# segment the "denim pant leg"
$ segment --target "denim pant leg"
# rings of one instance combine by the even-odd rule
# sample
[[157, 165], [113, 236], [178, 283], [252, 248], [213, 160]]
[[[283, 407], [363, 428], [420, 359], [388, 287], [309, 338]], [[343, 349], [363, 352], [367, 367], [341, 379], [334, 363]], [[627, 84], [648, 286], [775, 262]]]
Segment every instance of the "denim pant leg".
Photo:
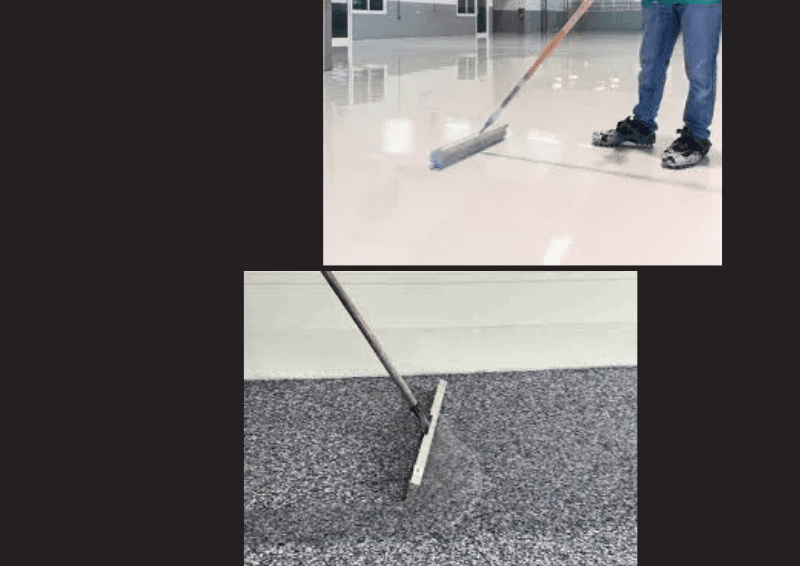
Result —
[[684, 123], [694, 135], [700, 139], [708, 139], [710, 133], [708, 129], [712, 120], [716, 96], [717, 70], [717, 59], [721, 30], [721, 4], [691, 4], [682, 6], [681, 22], [683, 35], [685, 58], [685, 67], [690, 86], [684, 113]]
[[651, 4], [643, 7], [643, 35], [640, 56], [641, 70], [639, 74], [639, 103], [634, 109], [634, 116], [647, 125], [653, 130], [657, 130], [656, 118], [662, 97], [666, 79], [666, 73], [676, 41], [681, 29], [680, 17], [675, 5]]

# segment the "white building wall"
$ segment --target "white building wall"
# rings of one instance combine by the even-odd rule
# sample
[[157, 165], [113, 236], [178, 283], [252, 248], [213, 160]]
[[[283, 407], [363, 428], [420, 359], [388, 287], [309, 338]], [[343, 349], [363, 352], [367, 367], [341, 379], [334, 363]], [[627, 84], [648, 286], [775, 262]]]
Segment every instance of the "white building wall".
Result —
[[[635, 271], [506, 272], [498, 271], [460, 272], [359, 272], [334, 272], [402, 374], [514, 370], [636, 364], [637, 279]], [[331, 377], [387, 374], [320, 272], [245, 272], [244, 300], [244, 378], [295, 377]]]

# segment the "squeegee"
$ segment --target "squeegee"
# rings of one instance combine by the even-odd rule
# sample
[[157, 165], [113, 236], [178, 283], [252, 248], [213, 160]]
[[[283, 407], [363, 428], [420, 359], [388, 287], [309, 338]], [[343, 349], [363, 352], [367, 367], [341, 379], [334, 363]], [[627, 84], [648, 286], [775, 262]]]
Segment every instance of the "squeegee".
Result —
[[440, 379], [429, 415], [425, 414], [405, 381], [396, 370], [386, 355], [375, 336], [358, 312], [334, 275], [329, 271], [321, 271], [323, 275], [391, 377], [410, 406], [411, 410], [417, 417], [423, 436], [419, 452], [412, 473], [407, 497], [411, 496], [420, 486], [429, 454], [441, 407], [446, 385], [446, 381]]
[[458, 162], [503, 140], [506, 134], [507, 124], [488, 130], [498, 119], [500, 114], [514, 96], [518, 93], [522, 86], [533, 74], [538, 67], [546, 60], [589, 7], [593, 4], [594, 0], [584, 0], [580, 7], [567, 22], [558, 34], [554, 36], [534, 63], [504, 100], [498, 109], [489, 117], [481, 130], [472, 136], [437, 149], [430, 154], [429, 165], [431, 169], [441, 169]]

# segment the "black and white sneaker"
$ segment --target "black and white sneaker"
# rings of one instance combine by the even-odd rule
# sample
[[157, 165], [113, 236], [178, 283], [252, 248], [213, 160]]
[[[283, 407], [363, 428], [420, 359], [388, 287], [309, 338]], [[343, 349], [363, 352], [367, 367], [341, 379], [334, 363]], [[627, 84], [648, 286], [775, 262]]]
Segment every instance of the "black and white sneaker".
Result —
[[664, 152], [662, 158], [662, 166], [666, 168], [675, 169], [681, 169], [691, 167], [699, 163], [707, 154], [712, 144], [709, 140], [701, 140], [697, 138], [689, 131], [687, 127], [676, 131], [681, 135]]
[[650, 130], [647, 126], [634, 117], [630, 117], [618, 123], [616, 129], [593, 133], [592, 145], [604, 147], [629, 146], [643, 148], [647, 148], [652, 147], [655, 141], [655, 132]]

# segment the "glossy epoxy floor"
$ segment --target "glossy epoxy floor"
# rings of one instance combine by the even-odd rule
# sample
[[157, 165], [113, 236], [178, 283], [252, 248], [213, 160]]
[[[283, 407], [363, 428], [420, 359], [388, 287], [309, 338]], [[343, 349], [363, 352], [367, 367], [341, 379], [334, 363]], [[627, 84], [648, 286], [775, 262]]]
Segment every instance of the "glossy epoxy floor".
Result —
[[659, 114], [656, 146], [651, 150], [597, 148], [590, 145], [592, 131], [611, 128], [631, 112], [638, 100], [638, 55], [642, 34], [571, 33], [531, 78], [500, 117], [510, 127], [506, 141], [445, 170], [432, 172], [426, 163], [430, 150], [477, 131], [547, 44], [551, 36], [497, 35], [488, 39], [450, 38], [363, 40], [334, 51], [334, 70], [324, 73], [324, 262], [328, 265], [441, 265], [556, 264], [589, 265], [720, 264], [722, 241], [722, 55], [720, 47], [716, 109], [711, 129], [712, 149], [702, 165], [678, 172], [660, 166], [660, 154], [677, 136], [689, 87], [684, 70], [682, 36], [675, 47]]

